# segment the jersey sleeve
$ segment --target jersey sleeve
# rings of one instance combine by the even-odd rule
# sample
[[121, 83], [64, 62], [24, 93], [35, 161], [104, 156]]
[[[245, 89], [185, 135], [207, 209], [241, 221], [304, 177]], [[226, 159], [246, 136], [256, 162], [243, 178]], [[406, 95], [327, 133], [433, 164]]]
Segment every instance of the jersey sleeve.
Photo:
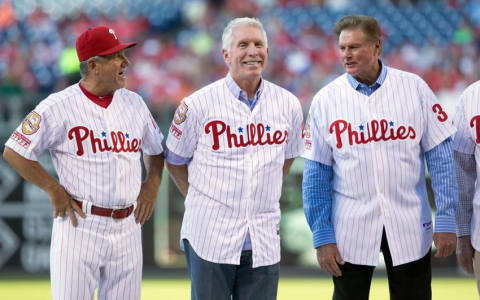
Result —
[[192, 158], [196, 148], [199, 137], [199, 130], [201, 130], [201, 126], [198, 115], [190, 98], [184, 98], [175, 112], [169, 131], [166, 144], [169, 151], [177, 155], [186, 158]]
[[467, 119], [465, 112], [465, 108], [467, 97], [465, 93], [463, 93], [457, 106], [455, 115], [453, 121], [457, 129], [457, 131], [454, 138], [453, 147], [454, 150], [465, 154], [473, 154], [475, 149], [476, 144], [471, 132], [470, 123]]
[[5, 144], [7, 146], [26, 159], [37, 161], [42, 152], [47, 149], [51, 149], [61, 137], [58, 125], [50, 105], [48, 105], [47, 100], [43, 100], [33, 111], [30, 112], [12, 134]]
[[438, 102], [436, 97], [433, 92], [425, 82], [421, 79], [419, 79], [419, 93], [421, 98], [425, 124], [424, 131], [421, 140], [421, 145], [425, 153], [438, 145], [446, 139], [454, 134], [456, 130], [451, 119], [443, 108]]
[[160, 129], [146, 105], [144, 106], [146, 117], [145, 116], [146, 122], [144, 129], [142, 148], [143, 152], [149, 155], [157, 155], [162, 153], [163, 149], [162, 144], [164, 137]]
[[326, 165], [331, 166], [333, 162], [333, 153], [331, 148], [326, 139], [328, 136], [326, 114], [325, 110], [322, 110], [320, 106], [320, 96], [317, 95], [312, 102], [312, 103], [305, 125], [303, 133], [304, 149], [303, 157]]
[[303, 152], [302, 128], [303, 126], [303, 114], [301, 106], [299, 100], [294, 96], [292, 111], [292, 117], [288, 134], [288, 143], [286, 148], [285, 159], [294, 158], [300, 156]]

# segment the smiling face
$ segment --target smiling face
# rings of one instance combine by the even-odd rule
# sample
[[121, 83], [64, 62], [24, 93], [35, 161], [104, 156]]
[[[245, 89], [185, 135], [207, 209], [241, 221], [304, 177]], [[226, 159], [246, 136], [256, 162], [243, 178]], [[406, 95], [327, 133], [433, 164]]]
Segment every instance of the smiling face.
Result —
[[243, 25], [235, 27], [232, 32], [232, 39], [230, 49], [223, 49], [222, 51], [225, 61], [229, 68], [232, 77], [237, 83], [242, 82], [254, 82], [260, 80], [262, 72], [266, 67], [268, 56], [268, 48], [267, 48], [263, 33], [259, 28], [253, 26]]
[[380, 66], [378, 60], [381, 50], [381, 41], [374, 42], [368, 39], [366, 35], [361, 28], [352, 28], [350, 29], [345, 29], [340, 33], [338, 42], [341, 61], [347, 73], [351, 75], [360, 82], [368, 84], [372, 84], [378, 76]]
[[126, 69], [130, 62], [126, 56], [124, 50], [117, 52], [109, 55], [103, 56], [95, 61], [95, 67], [96, 82], [98, 86], [102, 87], [102, 90], [107, 91], [107, 94], [111, 94], [116, 90], [125, 87], [126, 83]]

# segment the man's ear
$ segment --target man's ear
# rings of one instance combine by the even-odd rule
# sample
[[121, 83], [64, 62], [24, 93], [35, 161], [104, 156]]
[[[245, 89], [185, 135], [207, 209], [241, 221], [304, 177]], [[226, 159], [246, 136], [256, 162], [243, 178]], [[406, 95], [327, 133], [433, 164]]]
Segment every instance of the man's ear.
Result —
[[98, 70], [98, 65], [96, 60], [95, 59], [91, 59], [87, 61], [88, 68], [90, 72], [94, 72], [94, 74], [97, 74]]
[[382, 40], [378, 40], [375, 44], [376, 51], [377, 51], [379, 57], [381, 55], [382, 49], [383, 43], [382, 45]]
[[228, 51], [226, 49], [222, 49], [222, 54], [225, 62], [228, 66], [230, 63], [230, 57]]

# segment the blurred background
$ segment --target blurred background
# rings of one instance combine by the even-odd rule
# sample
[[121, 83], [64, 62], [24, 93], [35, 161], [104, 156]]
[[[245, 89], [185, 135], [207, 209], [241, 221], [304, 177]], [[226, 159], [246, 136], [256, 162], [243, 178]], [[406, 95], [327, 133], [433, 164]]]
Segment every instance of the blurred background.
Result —
[[[270, 56], [264, 78], [286, 88], [298, 96], [306, 114], [313, 94], [343, 72], [338, 57], [333, 29], [335, 22], [344, 15], [355, 13], [373, 16], [380, 22], [384, 37], [383, 60], [387, 65], [416, 73], [426, 80], [448, 112], [452, 115], [461, 92], [479, 77], [480, 17], [480, 3], [476, 1], [446, 0], [403, 0], [241, 0], [177, 0], [98, 0], [94, 1], [78, 0], [0, 0], [0, 141], [2, 146], [27, 113], [49, 94], [79, 81], [78, 62], [74, 46], [79, 34], [90, 26], [105, 25], [114, 29], [122, 41], [138, 41], [138, 45], [126, 52], [132, 63], [128, 70], [128, 88], [142, 95], [152, 111], [165, 136], [177, 105], [182, 98], [205, 85], [226, 75], [227, 69], [221, 55], [221, 34], [225, 25], [234, 17], [251, 16], [259, 18], [265, 26], [269, 40]], [[0, 274], [48, 274], [52, 211], [47, 195], [37, 188], [23, 181], [4, 161], [0, 159]], [[183, 199], [166, 173], [154, 216], [143, 228], [145, 271], [148, 275], [185, 276], [185, 259], [179, 248], [179, 233], [183, 211]], [[319, 275], [310, 233], [302, 211], [301, 187], [302, 159], [297, 159], [289, 176], [285, 181], [281, 202], [283, 216], [281, 227], [282, 249], [282, 274]], [[453, 256], [442, 261], [434, 260], [434, 269], [448, 276], [463, 277]], [[53, 174], [55, 174], [47, 152], [40, 162]]]

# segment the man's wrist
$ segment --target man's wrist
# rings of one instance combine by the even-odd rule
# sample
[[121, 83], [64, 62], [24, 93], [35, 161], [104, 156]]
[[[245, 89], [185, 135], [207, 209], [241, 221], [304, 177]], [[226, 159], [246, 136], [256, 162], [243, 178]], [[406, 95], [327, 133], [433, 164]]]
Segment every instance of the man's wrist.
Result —
[[42, 188], [46, 193], [50, 195], [55, 193], [58, 191], [63, 189], [63, 188], [57, 181], [53, 180], [52, 181], [48, 183], [44, 186]]
[[162, 180], [158, 180], [146, 179], [142, 184], [142, 188], [143, 192], [147, 192], [149, 195], [153, 195], [154, 196], [158, 194], [159, 189], [161, 181]]

